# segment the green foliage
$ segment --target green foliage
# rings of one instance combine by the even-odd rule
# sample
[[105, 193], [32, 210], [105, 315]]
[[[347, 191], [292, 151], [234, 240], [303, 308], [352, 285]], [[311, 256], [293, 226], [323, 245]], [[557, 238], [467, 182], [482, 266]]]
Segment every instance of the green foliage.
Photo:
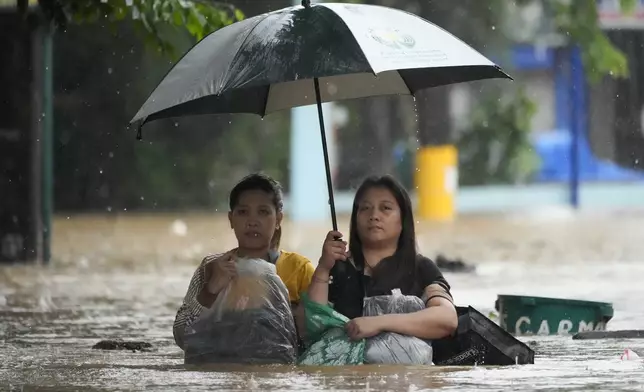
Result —
[[[463, 132], [457, 143], [459, 147], [460, 159], [460, 181], [462, 185], [504, 184], [526, 182], [539, 165], [538, 158], [532, 148], [529, 137], [531, 131], [530, 122], [536, 110], [535, 104], [520, 89], [517, 94], [510, 99], [504, 100], [496, 92], [476, 108], [471, 120], [471, 126]], [[591, 83], [598, 82], [605, 76], [618, 77], [628, 77], [628, 62], [626, 56], [609, 39], [599, 25], [596, 1], [567, 0], [518, 0], [518, 6], [525, 5], [535, 1], [541, 1], [548, 15], [552, 16], [554, 30], [565, 38], [566, 43], [580, 47], [587, 77]], [[621, 0], [622, 11], [629, 12], [634, 9], [636, 0]], [[503, 18], [503, 12], [499, 12], [499, 18]], [[500, 3], [491, 3], [498, 7]], [[495, 13], [493, 6], [490, 12]], [[493, 19], [487, 23], [495, 23]]]
[[195, 40], [200, 40], [210, 33], [222, 27], [243, 19], [244, 15], [242, 11], [229, 4], [198, 0], [44, 0], [39, 0], [39, 4], [45, 16], [64, 28], [69, 20], [75, 23], [107, 23], [114, 27], [115, 23], [127, 20], [132, 21], [147, 43], [170, 55], [176, 56], [175, 48], [168, 36], [163, 33], [162, 26], [171, 26], [176, 29], [187, 31]]
[[[614, 77], [628, 77], [628, 63], [624, 53], [614, 46], [599, 26], [596, 1], [571, 1], [549, 0], [550, 5], [554, 11], [555, 26], [559, 32], [569, 37], [571, 42], [580, 46], [587, 75], [591, 82], [598, 82], [603, 76], [610, 75]], [[636, 0], [620, 0], [623, 12], [632, 12], [636, 4]]]
[[481, 103], [474, 111], [470, 127], [462, 132], [457, 141], [459, 152], [460, 181], [461, 185], [505, 184], [510, 183], [525, 182], [538, 166], [538, 157], [530, 147], [531, 120], [536, 112], [536, 104], [526, 96], [521, 88], [517, 93], [507, 97], [502, 97], [500, 93], [493, 94]]

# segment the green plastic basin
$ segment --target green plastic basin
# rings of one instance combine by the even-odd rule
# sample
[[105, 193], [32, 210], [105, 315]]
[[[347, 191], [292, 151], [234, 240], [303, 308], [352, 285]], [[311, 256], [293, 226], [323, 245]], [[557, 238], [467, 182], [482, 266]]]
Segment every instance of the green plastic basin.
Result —
[[516, 336], [535, 335], [568, 335], [588, 331], [604, 331], [608, 322], [614, 315], [613, 305], [610, 303], [578, 300], [516, 295], [498, 295], [496, 307], [499, 313], [500, 326], [508, 332]]

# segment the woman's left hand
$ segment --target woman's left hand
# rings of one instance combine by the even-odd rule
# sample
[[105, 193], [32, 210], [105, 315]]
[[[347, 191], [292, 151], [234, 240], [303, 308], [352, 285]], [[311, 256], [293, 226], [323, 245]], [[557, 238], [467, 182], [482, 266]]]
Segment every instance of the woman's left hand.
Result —
[[382, 328], [379, 316], [372, 316], [368, 317], [358, 317], [352, 320], [346, 324], [345, 329], [349, 337], [353, 340], [359, 340], [372, 337], [382, 332]]

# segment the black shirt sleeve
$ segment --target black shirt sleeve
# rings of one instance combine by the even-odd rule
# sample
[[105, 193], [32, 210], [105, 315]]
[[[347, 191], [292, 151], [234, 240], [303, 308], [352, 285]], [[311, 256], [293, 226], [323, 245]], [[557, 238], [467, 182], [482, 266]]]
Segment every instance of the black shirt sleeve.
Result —
[[431, 294], [428, 299], [426, 295], [425, 296], [427, 287], [431, 285], [438, 285], [444, 290], [447, 295], [449, 300], [452, 300], [451, 287], [440, 271], [436, 264], [428, 258], [423, 256], [419, 256], [417, 265], [418, 269], [418, 288], [420, 292], [419, 295], [426, 303], [432, 296], [436, 296], [435, 294]]

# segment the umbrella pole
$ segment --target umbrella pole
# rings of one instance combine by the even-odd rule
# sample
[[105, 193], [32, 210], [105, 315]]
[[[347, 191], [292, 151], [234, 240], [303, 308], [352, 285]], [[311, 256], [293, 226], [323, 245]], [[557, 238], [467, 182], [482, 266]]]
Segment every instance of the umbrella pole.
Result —
[[320, 128], [324, 159], [325, 166], [330, 209], [332, 221], [333, 230], [337, 231], [338, 229], [333, 191], [331, 172], [328, 151], [322, 105], [319, 82], [318, 78], [314, 78], [314, 83]]

